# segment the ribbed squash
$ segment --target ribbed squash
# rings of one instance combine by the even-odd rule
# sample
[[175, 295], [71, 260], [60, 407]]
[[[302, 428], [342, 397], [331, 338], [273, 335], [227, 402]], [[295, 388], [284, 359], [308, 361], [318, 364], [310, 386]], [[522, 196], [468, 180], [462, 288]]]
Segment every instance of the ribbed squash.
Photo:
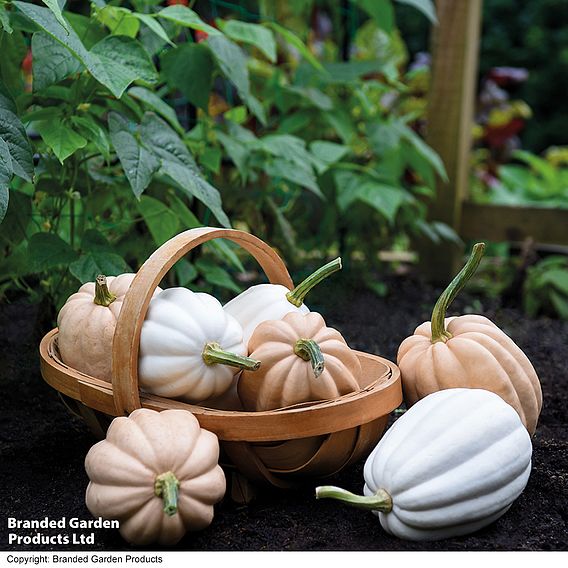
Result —
[[244, 369], [238, 383], [238, 393], [245, 409], [258, 411], [274, 409], [311, 401], [334, 399], [345, 394], [359, 390], [361, 367], [358, 357], [349, 347], [339, 332], [333, 328], [327, 327], [322, 316], [314, 311], [306, 314], [289, 313], [280, 320], [267, 321], [260, 324], [255, 330], [249, 341], [250, 358], [261, 361], [260, 369], [252, 373]]

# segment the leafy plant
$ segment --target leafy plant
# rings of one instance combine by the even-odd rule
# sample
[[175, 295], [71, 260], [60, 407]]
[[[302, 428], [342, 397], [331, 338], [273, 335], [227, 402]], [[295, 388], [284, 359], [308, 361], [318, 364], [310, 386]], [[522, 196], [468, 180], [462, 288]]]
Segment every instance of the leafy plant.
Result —
[[523, 302], [525, 310], [529, 316], [534, 317], [542, 313], [556, 316], [564, 320], [568, 320], [568, 258], [560, 255], [552, 255], [541, 260], [528, 269], [523, 291]]

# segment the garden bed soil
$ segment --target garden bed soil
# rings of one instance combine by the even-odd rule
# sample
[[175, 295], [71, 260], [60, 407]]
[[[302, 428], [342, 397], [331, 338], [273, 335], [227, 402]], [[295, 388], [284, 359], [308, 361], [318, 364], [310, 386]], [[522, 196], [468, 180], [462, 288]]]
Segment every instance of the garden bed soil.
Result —
[[[498, 302], [463, 296], [450, 309], [454, 314], [473, 310], [486, 315], [509, 334], [531, 359], [541, 379], [544, 396], [544, 406], [534, 440], [533, 468], [527, 488], [503, 518], [473, 535], [431, 543], [406, 542], [387, 535], [371, 513], [314, 499], [315, 481], [307, 482], [303, 488], [292, 491], [263, 490], [249, 506], [237, 505], [226, 498], [217, 508], [213, 524], [203, 532], [188, 535], [177, 545], [180, 550], [465, 550], [568, 550], [568, 323], [545, 318], [528, 320], [518, 308], [501, 308]], [[116, 530], [96, 530], [94, 545], [8, 545], [7, 518], [27, 519], [92, 518], [84, 505], [84, 494], [88, 481], [83, 465], [84, 458], [94, 440], [83, 422], [69, 413], [55, 392], [43, 382], [39, 370], [38, 343], [46, 325], [38, 326], [38, 308], [23, 302], [0, 306], [0, 328], [3, 339], [0, 350], [0, 550], [129, 550]], [[334, 285], [326, 283], [311, 298], [310, 307], [321, 311], [329, 323], [341, 331], [352, 347], [395, 360], [398, 345], [418, 324], [427, 319], [439, 290], [406, 278], [390, 280], [390, 294], [382, 299], [367, 291], [355, 290], [346, 282]], [[362, 465], [361, 461], [327, 481], [357, 492], [362, 490]], [[341, 290], [348, 295], [339, 300], [337, 295]], [[32, 534], [36, 531], [16, 531], [22, 534]], [[57, 530], [47, 531], [43, 534], [57, 534]]]

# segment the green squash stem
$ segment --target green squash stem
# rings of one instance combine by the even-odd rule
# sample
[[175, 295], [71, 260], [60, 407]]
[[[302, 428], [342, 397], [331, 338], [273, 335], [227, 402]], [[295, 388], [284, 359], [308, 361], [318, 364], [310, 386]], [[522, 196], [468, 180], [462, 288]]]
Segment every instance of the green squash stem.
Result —
[[360, 496], [338, 487], [332, 486], [320, 486], [316, 488], [316, 499], [329, 498], [334, 499], [355, 507], [369, 510], [378, 511], [385, 513], [389, 513], [393, 507], [392, 499], [389, 493], [380, 488], [374, 495], [368, 496]]
[[453, 336], [445, 329], [445, 320], [446, 312], [449, 306], [468, 281], [474, 274], [478, 267], [485, 250], [485, 243], [476, 243], [473, 248], [470, 257], [465, 265], [440, 296], [433, 309], [431, 320], [431, 342], [434, 343], [441, 341], [445, 342]]
[[341, 258], [336, 258], [336, 259], [328, 263], [321, 267], [305, 279], [292, 290], [286, 294], [287, 300], [296, 307], [300, 307], [309, 291], [330, 275], [342, 268]]
[[298, 339], [294, 346], [294, 353], [304, 360], [306, 361], [310, 361], [312, 366], [313, 371], [316, 378], [320, 376], [324, 370], [325, 364], [324, 357], [318, 344], [312, 339]]
[[155, 478], [154, 489], [155, 495], [163, 499], [163, 511], [166, 515], [171, 516], [175, 515], [178, 510], [177, 501], [178, 503], [179, 482], [175, 475], [170, 471], [159, 475]]
[[261, 362], [257, 360], [244, 356], [239, 355], [223, 350], [219, 344], [214, 342], [210, 342], [205, 345], [202, 354], [203, 361], [208, 365], [222, 364], [250, 371], [256, 371], [260, 366]]
[[107, 284], [106, 276], [101, 274], [96, 277], [95, 284], [95, 292], [94, 303], [102, 306], [107, 307], [116, 300], [116, 296], [109, 291]]

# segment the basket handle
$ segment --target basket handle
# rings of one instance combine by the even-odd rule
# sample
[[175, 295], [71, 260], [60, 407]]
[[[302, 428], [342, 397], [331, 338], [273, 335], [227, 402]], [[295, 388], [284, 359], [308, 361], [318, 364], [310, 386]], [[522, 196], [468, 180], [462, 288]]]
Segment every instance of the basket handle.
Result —
[[117, 415], [127, 414], [141, 407], [138, 385], [138, 366], [139, 346], [141, 330], [151, 298], [156, 288], [165, 275], [176, 262], [195, 247], [217, 238], [226, 238], [238, 244], [252, 255], [260, 265], [271, 283], [293, 288], [293, 284], [284, 262], [272, 248], [260, 239], [244, 231], [209, 227], [200, 227], [180, 233], [159, 247], [144, 263], [136, 275], [124, 299], [117, 323], [113, 339], [112, 356], [112, 377], [113, 395]]

